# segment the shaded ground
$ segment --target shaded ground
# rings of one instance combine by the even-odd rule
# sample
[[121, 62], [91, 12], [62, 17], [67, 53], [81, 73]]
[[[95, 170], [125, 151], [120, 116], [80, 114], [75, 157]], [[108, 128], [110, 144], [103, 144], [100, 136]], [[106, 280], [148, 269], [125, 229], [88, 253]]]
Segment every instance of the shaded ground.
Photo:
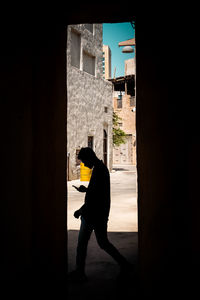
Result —
[[[137, 287], [137, 279], [134, 271], [129, 274], [124, 280], [117, 280], [117, 276], [119, 275], [119, 267], [110, 256], [98, 247], [94, 234], [93, 233], [88, 246], [88, 253], [86, 267], [86, 273], [88, 277], [88, 282], [80, 284], [72, 283], [68, 282], [68, 299], [93, 299], [97, 300], [110, 299], [116, 299], [120, 295], [125, 297], [129, 295], [136, 295]], [[116, 247], [128, 260], [132, 264], [137, 268], [137, 233], [131, 232], [132, 233], [124, 232], [109, 232], [108, 235], [109, 239]], [[72, 230], [68, 230], [68, 242], [69, 244], [68, 251], [69, 271], [73, 270], [75, 265], [75, 258], [76, 254], [75, 251], [77, 243], [78, 231]]]

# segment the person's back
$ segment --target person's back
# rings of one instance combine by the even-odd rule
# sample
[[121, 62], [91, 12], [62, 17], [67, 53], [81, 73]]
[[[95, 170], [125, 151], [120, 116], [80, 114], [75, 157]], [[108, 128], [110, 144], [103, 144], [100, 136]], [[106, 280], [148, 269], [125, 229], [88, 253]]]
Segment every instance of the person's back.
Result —
[[98, 160], [95, 164], [93, 170], [90, 182], [88, 186], [85, 198], [85, 207], [83, 215], [88, 222], [92, 222], [93, 224], [98, 222], [107, 222], [108, 220], [109, 213], [110, 209], [110, 177], [109, 172], [107, 168], [101, 160]]

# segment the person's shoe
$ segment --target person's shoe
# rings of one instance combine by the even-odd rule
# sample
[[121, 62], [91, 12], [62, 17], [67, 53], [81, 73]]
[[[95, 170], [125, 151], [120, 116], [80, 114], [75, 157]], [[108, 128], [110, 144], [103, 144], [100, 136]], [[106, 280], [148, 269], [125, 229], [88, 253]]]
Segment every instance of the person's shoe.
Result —
[[83, 283], [87, 281], [88, 280], [87, 277], [83, 271], [75, 270], [73, 271], [68, 274], [68, 280], [72, 282]]

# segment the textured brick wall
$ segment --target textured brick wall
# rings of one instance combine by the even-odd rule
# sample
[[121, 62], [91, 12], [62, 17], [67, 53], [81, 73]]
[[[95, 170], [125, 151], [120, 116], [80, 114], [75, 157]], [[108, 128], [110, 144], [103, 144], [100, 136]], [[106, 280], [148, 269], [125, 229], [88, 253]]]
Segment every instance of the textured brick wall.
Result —
[[130, 105], [130, 96], [128, 95], [123, 95], [122, 100], [122, 107], [121, 109], [117, 108], [117, 97], [114, 97], [113, 100], [113, 104], [114, 110], [117, 114], [122, 120], [118, 121], [123, 125], [119, 127], [127, 134], [132, 134], [132, 157], [131, 159], [133, 164], [135, 165], [136, 163], [136, 111], [132, 109], [136, 106], [132, 107]]

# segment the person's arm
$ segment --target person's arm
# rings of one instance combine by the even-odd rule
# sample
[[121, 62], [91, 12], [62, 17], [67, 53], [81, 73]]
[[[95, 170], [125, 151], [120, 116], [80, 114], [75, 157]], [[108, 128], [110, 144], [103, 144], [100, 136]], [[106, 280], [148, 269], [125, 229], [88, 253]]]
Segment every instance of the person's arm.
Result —
[[82, 185], [78, 187], [77, 187], [73, 185], [73, 187], [79, 191], [80, 192], [86, 192], [87, 190], [87, 188], [86, 187]]
[[82, 214], [85, 208], [85, 203], [80, 209], [75, 211], [74, 213], [74, 217], [78, 219]]

